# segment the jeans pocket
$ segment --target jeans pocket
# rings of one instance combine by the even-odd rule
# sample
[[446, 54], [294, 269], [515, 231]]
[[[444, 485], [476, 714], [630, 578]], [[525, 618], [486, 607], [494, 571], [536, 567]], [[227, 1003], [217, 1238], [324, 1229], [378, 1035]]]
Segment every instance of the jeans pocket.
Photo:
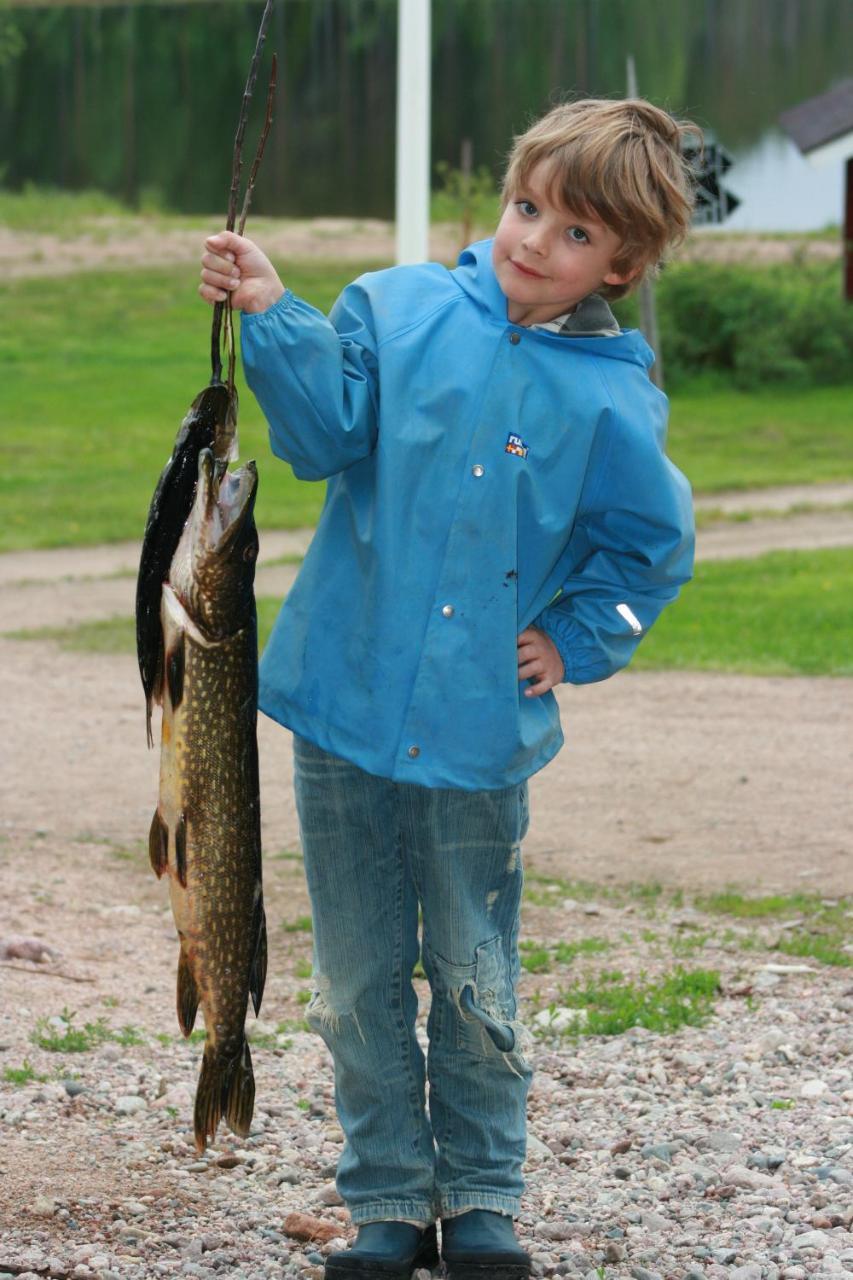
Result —
[[515, 1018], [516, 1003], [509, 968], [501, 937], [497, 936], [477, 945], [472, 963], [464, 965], [455, 964], [434, 953], [431, 957], [436, 989], [433, 998], [448, 1002], [451, 1007], [449, 1022], [453, 1043], [456, 1049], [485, 1060], [494, 1060], [496, 1055], [512, 1054], [516, 1051], [519, 1028]]

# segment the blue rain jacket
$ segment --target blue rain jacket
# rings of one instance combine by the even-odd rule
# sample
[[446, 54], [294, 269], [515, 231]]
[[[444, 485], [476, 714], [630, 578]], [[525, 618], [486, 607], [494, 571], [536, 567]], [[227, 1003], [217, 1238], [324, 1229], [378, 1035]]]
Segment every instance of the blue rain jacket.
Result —
[[548, 632], [564, 660], [566, 680], [579, 684], [604, 679], [628, 663], [640, 638], [691, 574], [693, 538], [690, 488], [663, 453], [667, 401], [647, 377], [652, 354], [638, 330], [611, 337], [570, 337], [513, 325], [491, 265], [491, 240], [465, 249], [455, 270], [431, 263], [365, 274], [344, 290], [328, 317], [288, 292], [266, 312], [242, 316], [242, 350], [246, 376], [269, 422], [271, 447], [303, 479], [329, 478], [325, 506], [304, 564], [281, 611], [260, 664], [260, 709], [324, 749], [378, 776], [434, 787], [492, 790], [526, 779], [555, 756], [563, 740], [555, 696], [525, 698], [517, 674], [517, 635], [531, 623]]

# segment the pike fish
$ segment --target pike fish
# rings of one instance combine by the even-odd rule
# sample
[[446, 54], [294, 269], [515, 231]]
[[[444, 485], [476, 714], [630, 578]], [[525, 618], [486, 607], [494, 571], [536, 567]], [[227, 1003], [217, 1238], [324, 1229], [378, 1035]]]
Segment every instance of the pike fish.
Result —
[[223, 383], [215, 376], [196, 397], [181, 425], [170, 456], [160, 476], [149, 509], [143, 538], [136, 592], [136, 633], [138, 662], [146, 701], [147, 744], [153, 745], [151, 722], [153, 703], [159, 700], [163, 671], [163, 650], [160, 620], [161, 591], [193, 502], [200, 451], [211, 448], [217, 458], [231, 460], [236, 457], [237, 394], [234, 388]]
[[168, 875], [172, 909], [180, 941], [177, 981], [177, 1016], [183, 1035], [191, 1033], [200, 1004], [204, 1015], [206, 1038], [194, 1109], [196, 1147], [201, 1153], [223, 1117], [234, 1132], [244, 1137], [250, 1130], [255, 1090], [251, 1056], [244, 1029], [249, 995], [258, 1014], [267, 970], [267, 944], [261, 874], [260, 810], [257, 741], [257, 627], [253, 587], [258, 538], [253, 515], [258, 475], [253, 461], [233, 473], [206, 447], [198, 452], [195, 494], [188, 519], [178, 537], [161, 595], [158, 623], [162, 648], [160, 695], [163, 707], [159, 799], [150, 830], [149, 853], [156, 876]]

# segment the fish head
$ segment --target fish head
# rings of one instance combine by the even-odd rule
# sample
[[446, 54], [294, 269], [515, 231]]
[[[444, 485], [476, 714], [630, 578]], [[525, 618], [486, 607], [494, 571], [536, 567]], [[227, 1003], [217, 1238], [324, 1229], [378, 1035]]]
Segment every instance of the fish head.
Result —
[[210, 441], [216, 458], [232, 461], [238, 457], [237, 425], [238, 405], [237, 391], [218, 381], [213, 381], [197, 395], [183, 423], [183, 428], [204, 439]]
[[229, 472], [225, 461], [217, 461], [209, 448], [199, 453], [198, 474], [194, 502], [172, 562], [169, 578], [170, 585], [199, 629], [212, 639], [219, 639], [238, 631], [254, 617], [253, 585], [258, 549], [258, 537], [254, 519], [254, 507], [257, 488], [257, 468], [252, 460], [234, 472]]

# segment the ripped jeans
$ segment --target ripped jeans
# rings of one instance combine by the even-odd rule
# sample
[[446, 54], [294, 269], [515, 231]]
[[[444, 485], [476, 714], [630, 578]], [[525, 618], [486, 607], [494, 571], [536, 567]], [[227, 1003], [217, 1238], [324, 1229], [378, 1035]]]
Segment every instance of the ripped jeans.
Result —
[[[337, 1112], [345, 1137], [336, 1182], [356, 1224], [378, 1220], [407, 1220], [424, 1224], [476, 1208], [514, 1215], [519, 1212], [526, 1138], [526, 1102], [531, 1073], [523, 1052], [528, 1035], [516, 1019], [517, 946], [522, 879], [520, 844], [528, 823], [526, 785], [481, 792], [428, 788], [377, 778], [297, 737], [294, 742], [296, 796], [314, 928], [314, 978], [307, 1020], [322, 1035], [334, 1058]], [[426, 1059], [414, 1032], [418, 1005], [411, 975], [420, 955], [432, 990]], [[423, 916], [423, 946], [419, 948], [418, 909]]]

